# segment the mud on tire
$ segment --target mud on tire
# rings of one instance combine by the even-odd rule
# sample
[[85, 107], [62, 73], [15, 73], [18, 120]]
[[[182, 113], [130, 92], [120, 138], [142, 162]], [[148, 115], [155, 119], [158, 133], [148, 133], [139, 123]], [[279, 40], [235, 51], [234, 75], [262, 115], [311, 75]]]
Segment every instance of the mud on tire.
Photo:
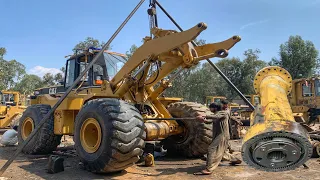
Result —
[[[29, 142], [22, 151], [23, 153], [30, 154], [49, 154], [57, 148], [57, 147], [60, 143], [62, 135], [55, 135], [54, 132], [54, 123], [53, 116], [50, 116], [50, 117], [47, 121], [42, 127]], [[37, 105], [33, 105], [28, 107], [24, 112], [21, 118], [20, 118], [18, 130], [18, 140], [19, 144], [21, 144], [25, 141], [22, 137], [22, 128], [23, 123], [26, 118], [31, 118], [33, 121], [34, 126], [33, 129], [35, 129], [43, 118], [49, 111], [52, 107], [49, 105], [39, 104]]]
[[[170, 155], [182, 155], [186, 157], [199, 157], [207, 153], [208, 147], [212, 141], [213, 134], [212, 129], [213, 124], [207, 124], [194, 120], [186, 120], [178, 122], [185, 127], [186, 131], [184, 134], [173, 136], [171, 136], [161, 142], [164, 146], [164, 149], [167, 149], [167, 153]], [[182, 117], [195, 117], [199, 115], [213, 115], [208, 108], [200, 104], [191, 102], [178, 102], [170, 104], [167, 108], [173, 117], [181, 118]]]
[[[145, 135], [143, 119], [138, 110], [133, 106], [124, 101], [111, 98], [104, 98], [102, 99], [98, 99], [87, 102], [78, 114], [75, 123], [75, 136], [74, 138], [76, 151], [85, 168], [89, 171], [96, 173], [104, 173], [120, 171], [129, 167], [139, 160], [139, 156], [143, 153]], [[80, 133], [82, 125], [89, 118], [93, 118], [98, 122], [101, 129], [101, 142], [98, 148], [95, 152], [87, 152], [81, 143], [83, 140]]]

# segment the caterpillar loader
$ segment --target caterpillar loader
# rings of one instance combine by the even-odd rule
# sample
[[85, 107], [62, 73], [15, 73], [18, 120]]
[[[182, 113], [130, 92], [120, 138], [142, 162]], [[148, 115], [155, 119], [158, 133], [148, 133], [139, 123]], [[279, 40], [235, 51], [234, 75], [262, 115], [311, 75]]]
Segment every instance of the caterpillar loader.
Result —
[[1, 91], [0, 94], [0, 128], [5, 128], [9, 126], [13, 127], [14, 125], [18, 125], [19, 119], [26, 108], [24, 100], [25, 99], [19, 92], [13, 91]]
[[320, 78], [318, 77], [309, 77], [311, 78], [306, 78], [294, 79], [292, 83], [293, 84], [292, 91], [289, 95], [290, 104], [291, 104], [295, 117], [298, 122], [305, 123], [309, 125], [313, 123], [319, 123], [320, 107]]
[[[172, 80], [182, 71], [198, 64], [202, 60], [214, 57], [224, 58], [228, 56], [228, 51], [242, 39], [238, 36], [234, 36], [224, 41], [195, 47], [191, 42], [202, 32], [207, 29], [207, 24], [200, 22], [186, 31], [180, 32], [173, 30], [162, 29], [156, 26], [151, 28], [151, 35], [144, 38], [144, 43], [134, 53], [130, 58], [120, 53], [105, 51], [94, 48], [89, 48], [82, 52], [71, 56], [67, 61], [64, 86], [46, 88], [35, 91], [35, 95], [31, 97], [31, 104], [23, 114], [20, 122], [18, 138], [21, 145], [37, 127], [42, 119], [59, 100], [80, 75], [91, 62], [95, 62], [90, 69], [77, 85], [66, 97], [34, 136], [24, 147], [22, 151], [27, 154], [46, 154], [52, 152], [60, 143], [62, 135], [70, 135], [74, 137], [75, 147], [78, 156], [88, 171], [99, 173], [105, 173], [119, 171], [131, 166], [140, 159], [146, 142], [151, 141], [160, 141], [169, 153], [177, 153], [189, 157], [198, 157], [207, 153], [207, 149], [212, 140], [212, 124], [206, 124], [191, 120], [183, 120], [184, 117], [195, 117], [199, 115], [211, 115], [209, 109], [203, 105], [191, 102], [180, 101], [180, 99], [161, 96], [165, 89], [170, 88]], [[149, 118], [156, 118], [164, 120], [145, 120]], [[175, 121], [174, 118], [181, 118]]]

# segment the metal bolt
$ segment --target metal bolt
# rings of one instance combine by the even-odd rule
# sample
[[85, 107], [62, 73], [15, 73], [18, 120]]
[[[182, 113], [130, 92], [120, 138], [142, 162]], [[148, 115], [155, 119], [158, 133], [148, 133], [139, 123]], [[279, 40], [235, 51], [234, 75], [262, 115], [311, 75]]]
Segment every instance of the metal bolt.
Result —
[[262, 148], [261, 151], [265, 151], [265, 148]]
[[270, 164], [273, 168], [275, 165], [274, 163], [270, 163]]
[[298, 152], [295, 150], [293, 150], [292, 153], [294, 155]]

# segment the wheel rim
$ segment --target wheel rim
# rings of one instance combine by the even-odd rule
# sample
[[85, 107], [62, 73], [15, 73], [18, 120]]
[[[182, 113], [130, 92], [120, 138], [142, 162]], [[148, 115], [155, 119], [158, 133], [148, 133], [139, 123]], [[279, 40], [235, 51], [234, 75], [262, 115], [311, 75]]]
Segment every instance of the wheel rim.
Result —
[[29, 117], [28, 117], [23, 121], [22, 130], [22, 134], [21, 132], [23, 140], [28, 139], [26, 138], [30, 135], [34, 128], [34, 124], [33, 120]]
[[89, 118], [85, 120], [81, 127], [80, 132], [80, 141], [83, 148], [87, 153], [92, 153], [96, 152], [99, 148], [101, 143], [101, 137], [102, 137], [100, 124], [99, 123], [96, 119], [93, 118]]

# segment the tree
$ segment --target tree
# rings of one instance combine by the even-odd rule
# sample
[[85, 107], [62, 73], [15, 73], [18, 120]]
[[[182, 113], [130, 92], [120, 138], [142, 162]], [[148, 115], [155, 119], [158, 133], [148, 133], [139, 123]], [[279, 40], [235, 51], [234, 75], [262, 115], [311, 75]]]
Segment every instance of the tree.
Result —
[[19, 83], [17, 83], [14, 89], [17, 91], [18, 91], [23, 94], [31, 94], [35, 89], [43, 87], [42, 86], [42, 82], [41, 78], [35, 75], [30, 74], [26, 74], [21, 80]]
[[[209, 63], [203, 63], [203, 65], [194, 67], [192, 69], [183, 71], [173, 82], [173, 87], [166, 90], [165, 95], [170, 96], [183, 97], [187, 101], [194, 101], [204, 103], [206, 96], [225, 96], [229, 99], [235, 99], [238, 95], [228, 83], [213, 69]], [[260, 60], [258, 54], [260, 53], [259, 49], [255, 50], [250, 49], [244, 52], [245, 57], [242, 61], [238, 58], [233, 57], [229, 58], [220, 59], [216, 64], [219, 68], [240, 91], [245, 94], [249, 94], [253, 93], [253, 79], [258, 70], [267, 65], [264, 61]]]
[[60, 70], [60, 72], [61, 70], [64, 75], [65, 73], [65, 67], [61, 67]]
[[[80, 41], [78, 44], [77, 43], [73, 49], [73, 51], [75, 54], [78, 50], [78, 54], [79, 53], [86, 49], [90, 47], [98, 48], [102, 48], [105, 43], [106, 42], [101, 41], [101, 42], [97, 39], [92, 38], [94, 37], [87, 37], [84, 41]], [[111, 49], [111, 47], [106, 48], [109, 49]]]
[[128, 58], [129, 60], [133, 54], [138, 48], [134, 43], [130, 48], [129, 51], [126, 51], [126, 55]]
[[55, 85], [55, 81], [54, 83], [55, 78], [54, 78], [53, 74], [49, 73], [47, 73], [43, 76], [42, 81], [43, 86], [51, 86]]
[[0, 47], [0, 59], [4, 58], [3, 57], [6, 53], [6, 48], [2, 47]]
[[15, 60], [10, 60], [8, 61], [4, 59], [4, 55], [6, 54], [6, 49], [2, 47], [1, 49], [0, 47], [0, 90], [4, 90], [2, 89], [8, 90], [14, 87], [17, 81], [18, 81], [22, 78], [25, 73], [25, 66], [17, 61]]
[[54, 77], [54, 82], [55, 84], [59, 84], [59, 83], [64, 81], [63, 75], [61, 73], [57, 73]]
[[267, 66], [267, 64], [265, 61], [261, 60], [259, 60], [259, 54], [262, 52], [258, 49], [252, 50], [253, 49], [249, 49], [244, 52], [245, 59], [243, 61], [243, 65], [241, 71], [242, 80], [238, 87], [241, 92], [245, 94], [251, 94], [255, 93], [254, 90], [253, 85], [253, 81], [255, 76], [259, 70]]
[[280, 60], [273, 58], [269, 64], [272, 65], [277, 65], [282, 67], [289, 71], [293, 79], [299, 78], [301, 74], [303, 77], [307, 77], [311, 75], [315, 72], [316, 68], [319, 64], [318, 51], [312, 42], [308, 40], [303, 40], [301, 36], [295, 35], [297, 36], [290, 36], [288, 41], [283, 44], [280, 45], [280, 49], [279, 53], [280, 57]]
[[[239, 58], [233, 58], [235, 57], [231, 58], [226, 58], [219, 60], [216, 64], [219, 68], [228, 78], [236, 87], [239, 87], [242, 82], [243, 84], [243, 72], [242, 72], [244, 64]], [[215, 83], [214, 90], [214, 94], [210, 94], [213, 96], [225, 96], [231, 99], [235, 98], [237, 95], [234, 91], [232, 87], [216, 72], [214, 71], [213, 75], [217, 77], [215, 82], [210, 81], [210, 83]]]

